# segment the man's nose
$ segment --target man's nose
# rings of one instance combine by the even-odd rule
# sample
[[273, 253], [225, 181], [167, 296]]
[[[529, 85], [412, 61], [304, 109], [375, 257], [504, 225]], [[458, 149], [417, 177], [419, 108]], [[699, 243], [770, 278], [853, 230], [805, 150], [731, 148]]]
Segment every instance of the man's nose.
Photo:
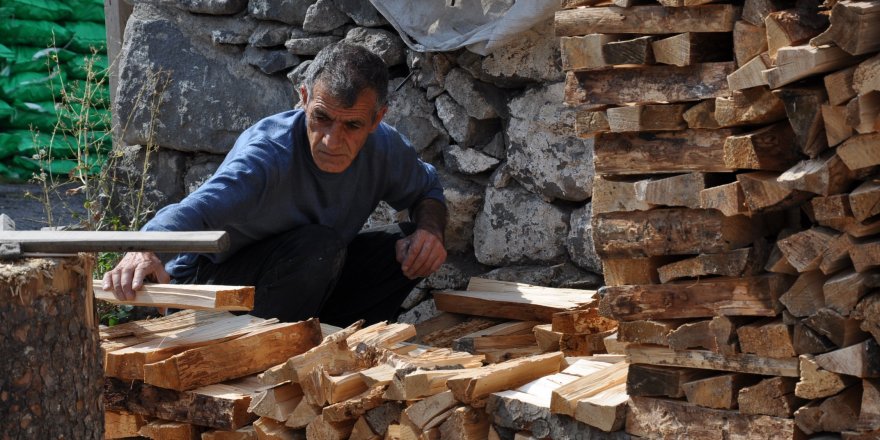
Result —
[[328, 149], [334, 150], [339, 148], [343, 145], [342, 128], [342, 124], [338, 123], [333, 123], [324, 134], [323, 142]]

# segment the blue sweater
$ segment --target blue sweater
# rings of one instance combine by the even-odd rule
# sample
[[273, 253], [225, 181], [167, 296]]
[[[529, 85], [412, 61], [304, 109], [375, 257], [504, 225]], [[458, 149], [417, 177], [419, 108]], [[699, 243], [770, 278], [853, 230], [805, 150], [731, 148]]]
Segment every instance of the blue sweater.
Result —
[[[165, 206], [143, 227], [144, 231], [177, 231], [226, 230], [230, 238], [230, 250], [216, 254], [205, 254], [212, 262], [219, 263], [247, 245], [302, 225], [319, 224], [332, 227], [347, 244], [352, 240], [380, 201], [385, 201], [398, 210], [409, 209], [426, 197], [445, 202], [442, 186], [433, 167], [419, 159], [416, 152], [395, 129], [383, 123], [368, 137], [364, 147], [346, 171], [336, 174], [323, 172], [314, 163], [307, 138], [305, 113], [301, 110], [293, 110], [265, 118], [243, 132], [214, 175], [197, 190], [178, 203]], [[166, 264], [166, 269], [173, 278], [189, 277], [194, 271], [198, 254], [180, 254]]]

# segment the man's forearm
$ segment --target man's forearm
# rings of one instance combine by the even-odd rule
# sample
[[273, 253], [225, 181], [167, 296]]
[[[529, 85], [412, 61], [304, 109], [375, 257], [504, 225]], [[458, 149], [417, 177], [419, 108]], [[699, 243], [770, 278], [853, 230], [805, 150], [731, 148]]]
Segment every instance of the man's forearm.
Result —
[[445, 229], [447, 222], [447, 208], [443, 203], [435, 199], [429, 198], [425, 198], [418, 202], [413, 209], [413, 218], [418, 228], [423, 229], [434, 234], [442, 240], [445, 238]]

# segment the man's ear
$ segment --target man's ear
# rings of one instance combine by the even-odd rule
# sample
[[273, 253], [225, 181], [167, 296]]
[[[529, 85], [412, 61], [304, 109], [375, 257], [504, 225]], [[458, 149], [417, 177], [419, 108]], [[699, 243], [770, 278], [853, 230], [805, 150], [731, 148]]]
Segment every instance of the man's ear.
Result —
[[308, 99], [308, 92], [304, 84], [300, 85], [299, 92], [300, 90], [300, 95], [303, 106], [307, 105]]
[[387, 105], [383, 105], [376, 113], [375, 117], [374, 118], [373, 125], [370, 130], [371, 132], [375, 130], [381, 122], [384, 117], [386, 113], [388, 108]]

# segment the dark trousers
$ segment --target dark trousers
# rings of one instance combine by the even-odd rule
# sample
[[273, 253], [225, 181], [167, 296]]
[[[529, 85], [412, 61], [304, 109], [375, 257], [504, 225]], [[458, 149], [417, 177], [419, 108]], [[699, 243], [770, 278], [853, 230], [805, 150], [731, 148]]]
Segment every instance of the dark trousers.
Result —
[[414, 232], [416, 226], [410, 222], [361, 231], [347, 247], [332, 229], [318, 225], [306, 225], [250, 245], [219, 265], [201, 257], [195, 275], [188, 279], [175, 281], [182, 284], [255, 285], [255, 307], [250, 314], [264, 318], [276, 318], [287, 323], [317, 317], [323, 322], [343, 327], [363, 318], [369, 323], [395, 319], [400, 305], [420, 279], [410, 280], [403, 275], [395, 256], [395, 242]]

